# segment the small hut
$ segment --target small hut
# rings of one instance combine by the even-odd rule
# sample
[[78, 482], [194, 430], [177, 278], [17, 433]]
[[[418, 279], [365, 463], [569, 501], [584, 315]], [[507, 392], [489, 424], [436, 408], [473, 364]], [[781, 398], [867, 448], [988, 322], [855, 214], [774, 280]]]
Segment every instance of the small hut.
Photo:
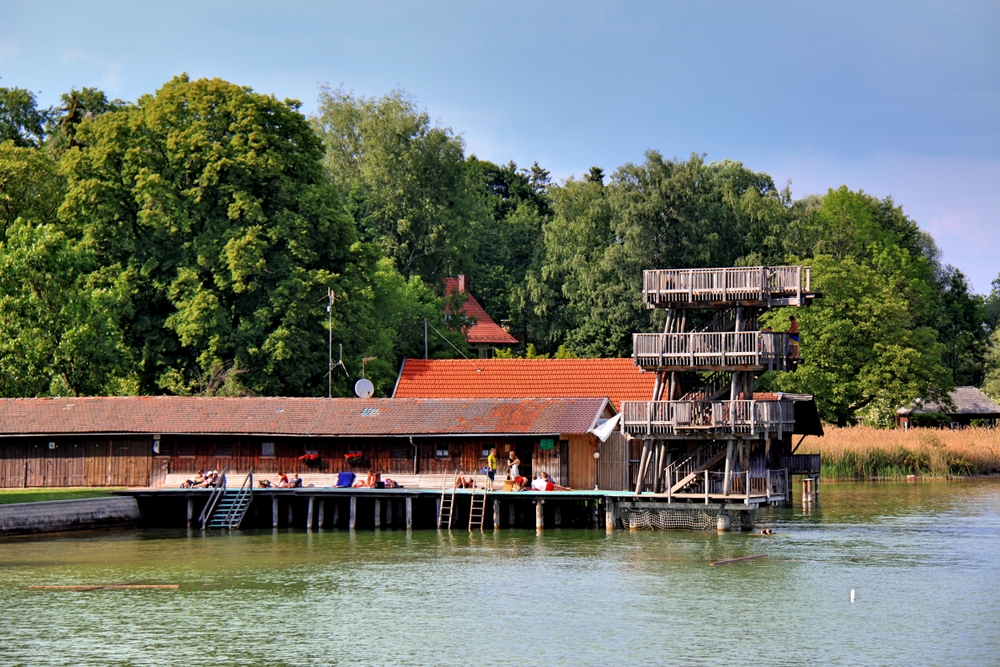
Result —
[[955, 388], [949, 395], [952, 406], [944, 405], [935, 401], [917, 400], [911, 406], [899, 408], [896, 412], [897, 427], [905, 430], [913, 426], [942, 426], [949, 425], [952, 429], [970, 426], [973, 420], [982, 421], [994, 427], [1000, 417], [1000, 406], [977, 388], [972, 386], [961, 386]]

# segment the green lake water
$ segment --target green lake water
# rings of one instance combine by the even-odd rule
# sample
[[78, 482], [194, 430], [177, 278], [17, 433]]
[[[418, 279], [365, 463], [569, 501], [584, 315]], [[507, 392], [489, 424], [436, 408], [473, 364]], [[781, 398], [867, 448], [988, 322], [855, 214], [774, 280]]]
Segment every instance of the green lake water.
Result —
[[[1000, 481], [822, 485], [819, 505], [807, 514], [800, 507], [758, 513], [758, 527], [772, 527], [775, 535], [580, 530], [512, 531], [470, 535], [463, 531], [260, 531], [229, 534], [176, 531], [133, 531], [0, 541], [0, 665], [965, 665], [1000, 665]], [[179, 590], [29, 591], [29, 584], [179, 583]], [[764, 553], [768, 558], [712, 567], [710, 561]]]

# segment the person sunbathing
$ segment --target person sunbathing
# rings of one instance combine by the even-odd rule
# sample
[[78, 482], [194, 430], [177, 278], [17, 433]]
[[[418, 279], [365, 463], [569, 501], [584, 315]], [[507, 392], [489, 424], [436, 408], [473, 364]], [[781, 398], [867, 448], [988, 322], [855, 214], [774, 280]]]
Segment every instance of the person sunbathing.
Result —
[[532, 490], [541, 491], [567, 491], [572, 489], [568, 487], [556, 484], [553, 482], [551, 476], [544, 472], [540, 472], [531, 485]]
[[275, 486], [275, 488], [290, 488], [290, 483], [288, 477], [285, 473], [278, 473], [278, 481]]
[[199, 470], [195, 478], [193, 479], [189, 479], [182, 483], [180, 488], [197, 488], [203, 486], [205, 481], [205, 475], [203, 470]]
[[381, 481], [381, 474], [374, 471], [374, 469], [370, 469], [365, 481], [365, 488], [369, 488], [373, 489], [378, 488]]
[[473, 478], [460, 476], [456, 478], [455, 488], [465, 488], [470, 489], [475, 488], [475, 483]]
[[303, 486], [303, 481], [296, 472], [290, 483], [290, 488], [299, 488]]
[[270, 480], [264, 479], [259, 479], [258, 484], [259, 488], [273, 488], [273, 485]]

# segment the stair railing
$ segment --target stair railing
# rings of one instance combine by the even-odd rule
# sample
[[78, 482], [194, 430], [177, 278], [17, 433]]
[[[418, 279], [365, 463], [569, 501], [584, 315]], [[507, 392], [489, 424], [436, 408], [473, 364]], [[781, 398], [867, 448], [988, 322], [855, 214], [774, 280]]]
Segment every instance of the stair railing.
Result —
[[217, 504], [225, 492], [226, 488], [227, 476], [228, 468], [225, 468], [220, 476], [219, 484], [212, 490], [199, 518], [203, 530], [205, 529], [210, 518]]
[[252, 498], [253, 488], [253, 473], [251, 468], [247, 475], [227, 513], [224, 521], [229, 529], [238, 528], [241, 523]]

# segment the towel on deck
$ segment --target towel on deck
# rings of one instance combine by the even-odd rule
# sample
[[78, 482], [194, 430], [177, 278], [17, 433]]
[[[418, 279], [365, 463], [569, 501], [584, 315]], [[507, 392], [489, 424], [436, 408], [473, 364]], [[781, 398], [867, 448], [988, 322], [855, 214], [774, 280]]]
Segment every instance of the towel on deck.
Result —
[[352, 472], [339, 472], [338, 480], [336, 486], [338, 488], [349, 488], [352, 486], [355, 479], [355, 474]]

